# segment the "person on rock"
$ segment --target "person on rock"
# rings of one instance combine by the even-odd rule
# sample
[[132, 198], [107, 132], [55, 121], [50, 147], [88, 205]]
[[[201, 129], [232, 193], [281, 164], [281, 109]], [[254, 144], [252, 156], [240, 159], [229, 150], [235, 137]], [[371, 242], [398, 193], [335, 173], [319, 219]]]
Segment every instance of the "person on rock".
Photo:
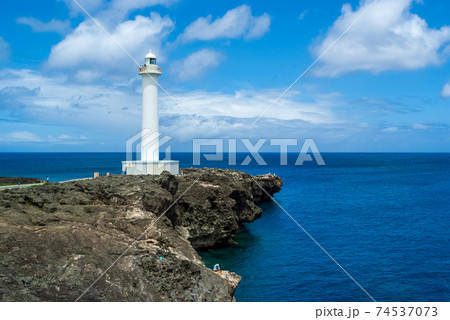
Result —
[[221, 272], [219, 264], [215, 264], [213, 268], [213, 272], [214, 271], [218, 273], [222, 273]]

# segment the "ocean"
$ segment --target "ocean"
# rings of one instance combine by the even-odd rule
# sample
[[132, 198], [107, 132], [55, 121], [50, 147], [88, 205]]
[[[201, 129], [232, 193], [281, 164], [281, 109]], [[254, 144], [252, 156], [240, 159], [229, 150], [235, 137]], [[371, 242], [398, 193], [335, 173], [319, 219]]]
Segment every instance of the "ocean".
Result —
[[[253, 160], [248, 166], [228, 166], [227, 161], [202, 163], [202, 166], [238, 169], [253, 174], [275, 173], [284, 180], [284, 187], [274, 196], [277, 202], [377, 301], [450, 301], [450, 153], [323, 153], [325, 167], [306, 162], [303, 166], [294, 166], [297, 155], [289, 154], [287, 167], [280, 165], [279, 154], [261, 154], [267, 165], [259, 167]], [[230, 247], [199, 252], [207, 265], [212, 268], [215, 263], [242, 276], [242, 280], [236, 292], [236, 301], [371, 301], [368, 295], [274, 202], [262, 203], [263, 213], [261, 218], [245, 226], [245, 231], [235, 236], [236, 244]], [[93, 172], [119, 174], [125, 153], [0, 153], [0, 176], [24, 176], [59, 181], [93, 176]], [[172, 153], [172, 159], [180, 160], [180, 167], [192, 167], [192, 153]], [[247, 154], [238, 154], [239, 164]]]

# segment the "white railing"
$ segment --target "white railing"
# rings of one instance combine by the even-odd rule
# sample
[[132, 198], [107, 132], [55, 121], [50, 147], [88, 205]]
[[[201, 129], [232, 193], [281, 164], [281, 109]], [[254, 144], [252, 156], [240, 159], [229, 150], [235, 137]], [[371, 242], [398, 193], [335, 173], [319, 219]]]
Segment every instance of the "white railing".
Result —
[[152, 73], [162, 73], [162, 69], [158, 67], [155, 65], [142, 65], [144, 66], [139, 66], [139, 73], [147, 73], [145, 72]]

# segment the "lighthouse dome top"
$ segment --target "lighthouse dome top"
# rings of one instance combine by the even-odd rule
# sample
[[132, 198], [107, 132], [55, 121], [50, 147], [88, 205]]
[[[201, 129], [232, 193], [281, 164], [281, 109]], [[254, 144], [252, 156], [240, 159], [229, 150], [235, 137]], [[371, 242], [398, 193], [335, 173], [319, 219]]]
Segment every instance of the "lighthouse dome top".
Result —
[[145, 57], [145, 64], [148, 65], [156, 65], [156, 57], [154, 53], [150, 50]]
[[154, 53], [153, 54], [152, 50], [150, 50], [145, 57], [146, 58], [150, 58], [148, 59], [152, 58], [156, 59], [156, 57]]

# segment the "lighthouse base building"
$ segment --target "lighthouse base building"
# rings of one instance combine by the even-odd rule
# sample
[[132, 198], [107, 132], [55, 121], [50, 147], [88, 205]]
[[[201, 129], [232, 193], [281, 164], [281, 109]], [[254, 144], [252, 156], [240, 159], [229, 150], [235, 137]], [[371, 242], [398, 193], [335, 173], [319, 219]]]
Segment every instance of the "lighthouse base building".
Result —
[[164, 171], [168, 171], [172, 174], [177, 175], [179, 174], [179, 161], [169, 160], [163, 160], [155, 162], [133, 161], [122, 161], [122, 171], [127, 175], [144, 175], [142, 174], [159, 175]]
[[[122, 172], [128, 175], [134, 175], [149, 174], [156, 175], [160, 174], [164, 171], [168, 171], [172, 174], [179, 174], [179, 161], [169, 160], [159, 160], [159, 138], [161, 134], [159, 130], [158, 82], [158, 78], [162, 73], [162, 69], [156, 65], [156, 56], [150, 51], [145, 57], [145, 64], [139, 67], [139, 73], [142, 77], [142, 132], [136, 137], [140, 139], [141, 151], [141, 160], [133, 161], [122, 161]], [[128, 155], [131, 150], [127, 150]]]

